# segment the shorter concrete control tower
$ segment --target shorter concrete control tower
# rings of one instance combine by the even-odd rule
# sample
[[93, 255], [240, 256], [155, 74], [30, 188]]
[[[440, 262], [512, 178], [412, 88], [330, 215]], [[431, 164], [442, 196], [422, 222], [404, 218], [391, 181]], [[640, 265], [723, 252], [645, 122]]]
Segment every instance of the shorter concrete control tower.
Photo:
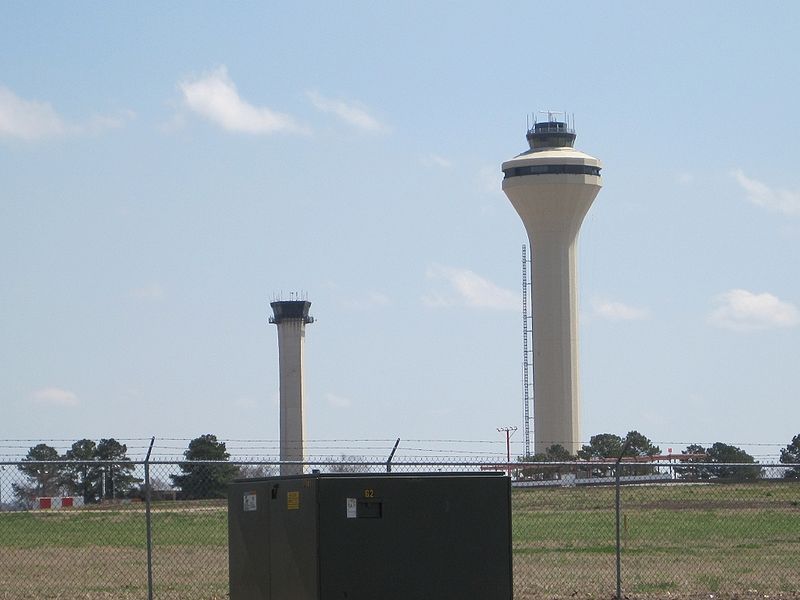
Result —
[[[303, 300], [272, 301], [273, 316], [269, 318], [270, 323], [276, 324], [278, 328], [280, 394], [280, 460], [300, 462], [304, 461], [304, 420], [303, 416], [304, 392], [304, 379], [303, 374], [305, 325], [314, 322], [313, 317], [309, 316], [311, 302]], [[302, 474], [302, 465], [281, 464], [280, 475], [295, 475]]]

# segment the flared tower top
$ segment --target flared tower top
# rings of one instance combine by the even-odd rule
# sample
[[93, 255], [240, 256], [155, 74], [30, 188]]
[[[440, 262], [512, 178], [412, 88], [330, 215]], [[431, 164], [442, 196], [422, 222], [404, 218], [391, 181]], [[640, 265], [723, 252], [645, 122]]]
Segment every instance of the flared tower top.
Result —
[[574, 148], [576, 136], [573, 120], [569, 114], [546, 111], [546, 121], [529, 120], [526, 135], [530, 148], [510, 160], [504, 162], [502, 168], [504, 175], [504, 185], [512, 178], [533, 175], [580, 175], [593, 177], [592, 184], [599, 184], [599, 177], [602, 166], [599, 160]]

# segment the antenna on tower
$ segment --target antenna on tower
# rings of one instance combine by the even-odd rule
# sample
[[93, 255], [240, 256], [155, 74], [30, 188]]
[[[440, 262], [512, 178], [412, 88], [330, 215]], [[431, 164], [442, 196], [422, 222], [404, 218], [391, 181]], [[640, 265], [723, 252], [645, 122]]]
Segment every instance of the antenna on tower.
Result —
[[[547, 122], [556, 122], [561, 121], [569, 125], [570, 123], [570, 114], [565, 111], [547, 110], [539, 111], [539, 114], [547, 114]], [[574, 117], [572, 120], [574, 126]]]

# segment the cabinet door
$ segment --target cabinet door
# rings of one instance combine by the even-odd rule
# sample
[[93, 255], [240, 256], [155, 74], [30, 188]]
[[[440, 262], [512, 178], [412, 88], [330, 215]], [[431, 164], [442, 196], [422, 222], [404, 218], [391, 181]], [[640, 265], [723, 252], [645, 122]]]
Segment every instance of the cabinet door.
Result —
[[318, 588], [317, 533], [317, 483], [315, 478], [303, 478], [301, 479], [287, 479], [276, 481], [271, 493], [269, 506], [271, 527], [270, 536], [270, 582], [271, 600], [317, 600], [319, 596]]
[[229, 491], [228, 522], [230, 600], [272, 600], [269, 587], [269, 575], [270, 567], [269, 556], [270, 516], [269, 505], [270, 487], [264, 482], [241, 482], [230, 485]]

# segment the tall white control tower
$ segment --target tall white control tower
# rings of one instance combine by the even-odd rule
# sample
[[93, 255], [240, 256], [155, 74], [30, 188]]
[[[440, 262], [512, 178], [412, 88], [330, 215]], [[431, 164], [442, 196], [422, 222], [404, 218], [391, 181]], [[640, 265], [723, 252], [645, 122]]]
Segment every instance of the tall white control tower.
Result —
[[[313, 317], [309, 316], [310, 302], [302, 300], [272, 301], [273, 316], [269, 318], [270, 323], [276, 324], [278, 329], [280, 396], [279, 406], [280, 414], [280, 460], [302, 462], [304, 458], [304, 382], [303, 369], [305, 325], [313, 322]], [[293, 475], [302, 474], [302, 465], [281, 464], [280, 475]]]
[[521, 218], [528, 234], [532, 257], [531, 279], [534, 394], [533, 402], [534, 436], [534, 452], [541, 453], [554, 444], [560, 444], [574, 455], [580, 448], [580, 402], [578, 368], [578, 324], [576, 278], [576, 246], [579, 227], [602, 185], [600, 160], [574, 149], [575, 130], [567, 114], [550, 112], [544, 122], [535, 122], [526, 134], [530, 149], [502, 164], [504, 178], [502, 188]]

